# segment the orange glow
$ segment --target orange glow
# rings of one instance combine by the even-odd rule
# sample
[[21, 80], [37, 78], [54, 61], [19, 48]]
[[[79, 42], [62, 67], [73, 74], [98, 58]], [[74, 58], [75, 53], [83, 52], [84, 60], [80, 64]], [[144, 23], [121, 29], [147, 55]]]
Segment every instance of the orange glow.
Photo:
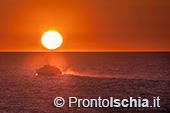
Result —
[[58, 31], [62, 34], [62, 36], [64, 43], [56, 50], [62, 52], [78, 52], [76, 51], [85, 52], [93, 52], [110, 51], [108, 52], [116, 51], [120, 52], [143, 51], [170, 51], [170, 45], [169, 47], [170, 38], [170, 34], [169, 30], [170, 20], [169, 12], [170, 8], [170, 0], [166, 0], [163, 2], [159, 0], [147, 0], [137, 1], [133, 0], [129, 1], [124, 0], [124, 2], [112, 0], [107, 1], [89, 0], [22, 0], [1, 0], [0, 3], [0, 51], [9, 52], [22, 52], [47, 52], [50, 50], [42, 46], [40, 39], [43, 33], [51, 29]]
[[51, 49], [52, 50], [57, 48], [60, 47], [63, 41], [62, 37], [58, 32], [54, 31], [46, 31], [48, 32], [44, 33], [41, 39], [41, 41], [42, 45], [48, 49]]

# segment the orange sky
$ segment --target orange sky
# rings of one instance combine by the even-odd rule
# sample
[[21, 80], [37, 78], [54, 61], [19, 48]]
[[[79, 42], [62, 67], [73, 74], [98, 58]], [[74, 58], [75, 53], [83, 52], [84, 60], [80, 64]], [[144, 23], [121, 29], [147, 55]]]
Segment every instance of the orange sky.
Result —
[[61, 47], [52, 51], [170, 51], [170, 0], [0, 0], [0, 51], [49, 51], [42, 46], [40, 40], [43, 33], [49, 30], [55, 30], [59, 32], [63, 37], [63, 43]]

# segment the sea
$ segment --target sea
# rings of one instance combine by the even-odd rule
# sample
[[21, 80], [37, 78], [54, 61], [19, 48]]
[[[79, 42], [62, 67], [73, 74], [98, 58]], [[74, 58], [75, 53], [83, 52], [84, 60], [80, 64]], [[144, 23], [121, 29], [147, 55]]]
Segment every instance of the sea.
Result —
[[[0, 113], [73, 113], [142, 113], [170, 113], [170, 52], [1, 52], [0, 55]], [[131, 97], [136, 98], [149, 99], [149, 105], [152, 105], [154, 97], [159, 97], [160, 99], [159, 107], [111, 107], [84, 107], [82, 106], [78, 107], [76, 103], [72, 107], [68, 107], [69, 97], [75, 97], [78, 99], [96, 99], [100, 96], [103, 99], [108, 99], [112, 97], [116, 99], [128, 99]], [[60, 68], [63, 74], [62, 77], [54, 76], [46, 76], [36, 75], [36, 70], [48, 64]], [[56, 107], [53, 100], [57, 97], [61, 97], [65, 99], [65, 105], [62, 107]]]

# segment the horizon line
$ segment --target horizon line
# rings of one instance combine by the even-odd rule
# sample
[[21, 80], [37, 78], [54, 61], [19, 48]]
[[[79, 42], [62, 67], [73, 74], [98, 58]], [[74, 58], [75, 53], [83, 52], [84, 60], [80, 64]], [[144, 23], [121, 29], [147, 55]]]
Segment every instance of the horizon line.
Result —
[[81, 50], [83, 51], [77, 50], [73, 50], [67, 51], [69, 50], [65, 51], [67, 50], [17, 50], [13, 51], [15, 50], [10, 51], [12, 50], [4, 51], [6, 50], [2, 51], [0, 49], [0, 52], [170, 52], [170, 50]]

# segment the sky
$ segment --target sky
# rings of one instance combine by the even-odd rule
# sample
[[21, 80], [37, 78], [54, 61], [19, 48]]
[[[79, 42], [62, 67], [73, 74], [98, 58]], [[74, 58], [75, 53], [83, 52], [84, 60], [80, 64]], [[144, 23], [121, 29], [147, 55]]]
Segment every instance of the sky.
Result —
[[7, 51], [11, 52], [20, 51], [50, 51], [42, 46], [41, 41], [41, 37], [46, 31], [51, 30], [56, 30], [62, 35], [63, 39], [63, 44], [57, 49], [52, 51], [121, 51], [170, 51], [170, 7], [170, 0], [23, 0], [0, 0], [0, 51]]

